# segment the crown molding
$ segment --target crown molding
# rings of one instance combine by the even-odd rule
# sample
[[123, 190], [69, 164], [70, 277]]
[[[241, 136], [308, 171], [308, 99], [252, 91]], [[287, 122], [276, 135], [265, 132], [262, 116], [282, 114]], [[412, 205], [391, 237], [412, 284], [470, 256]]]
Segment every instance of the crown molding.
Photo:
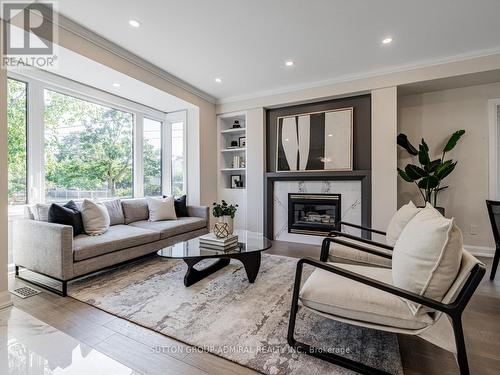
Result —
[[79, 24], [62, 14], [58, 14], [58, 26], [63, 29], [74, 34], [111, 53], [144, 70], [149, 72], [166, 81], [192, 94], [197, 96], [210, 103], [215, 104], [216, 100], [213, 96], [184, 81], [122, 47]]
[[304, 90], [319, 88], [337, 84], [351, 82], [366, 79], [375, 78], [396, 73], [399, 73], [441, 65], [460, 62], [473, 59], [495, 55], [500, 55], [500, 48], [492, 48], [473, 52], [450, 56], [438, 59], [423, 60], [406, 64], [375, 70], [364, 72], [347, 74], [333, 78], [308, 83], [273, 89], [235, 96], [222, 98], [216, 100], [217, 105], [241, 102], [283, 94], [287, 94]]

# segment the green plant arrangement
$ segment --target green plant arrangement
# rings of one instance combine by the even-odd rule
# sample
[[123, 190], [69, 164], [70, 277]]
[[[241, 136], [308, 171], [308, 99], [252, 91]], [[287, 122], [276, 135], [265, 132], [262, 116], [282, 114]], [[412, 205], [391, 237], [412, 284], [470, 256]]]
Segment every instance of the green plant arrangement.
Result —
[[232, 205], [234, 204], [229, 204], [224, 200], [222, 200], [221, 203], [214, 202], [213, 204], [212, 211], [213, 216], [216, 217], [229, 216], [234, 219], [238, 206], [238, 204]]
[[418, 165], [409, 163], [403, 170], [398, 168], [399, 176], [404, 180], [410, 183], [415, 183], [420, 192], [425, 203], [428, 202], [437, 208], [437, 202], [438, 194], [449, 186], [441, 186], [443, 180], [452, 173], [458, 162], [451, 159], [445, 160], [446, 153], [452, 150], [460, 139], [465, 134], [465, 130], [459, 130], [453, 133], [443, 148], [441, 157], [432, 161], [429, 152], [429, 147], [423, 138], [417, 150], [410, 142], [405, 134], [399, 134], [397, 138], [397, 144], [418, 160]]

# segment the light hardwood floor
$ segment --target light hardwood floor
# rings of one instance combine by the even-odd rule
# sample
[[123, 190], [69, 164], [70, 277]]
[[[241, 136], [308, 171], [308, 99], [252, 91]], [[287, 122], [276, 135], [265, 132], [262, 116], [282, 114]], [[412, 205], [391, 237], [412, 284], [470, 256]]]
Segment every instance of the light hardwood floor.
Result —
[[[185, 344], [119, 318], [69, 297], [63, 298], [49, 292], [45, 292], [24, 300], [13, 296], [15, 306], [24, 311], [66, 333], [137, 371], [144, 374], [212, 374], [216, 375], [231, 374], [256, 374], [256, 372], [211, 354], [197, 352]], [[487, 274], [464, 314], [464, 324], [471, 374], [498, 374], [500, 370], [500, 274], [495, 281], [490, 281], [488, 277], [491, 265], [491, 259], [483, 259], [487, 266]], [[400, 335], [399, 339], [401, 355], [405, 374], [458, 374], [453, 355], [418, 338]], [[319, 247], [276, 241], [268, 253], [296, 257], [309, 256], [319, 258]], [[10, 281], [17, 286], [24, 283], [11, 277]], [[157, 351], [153, 348], [164, 348]]]

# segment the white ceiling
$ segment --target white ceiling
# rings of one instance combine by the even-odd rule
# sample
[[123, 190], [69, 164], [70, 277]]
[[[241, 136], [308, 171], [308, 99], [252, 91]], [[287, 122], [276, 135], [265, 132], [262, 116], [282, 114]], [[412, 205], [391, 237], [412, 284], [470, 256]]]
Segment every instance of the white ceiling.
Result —
[[[171, 112], [186, 109], [193, 105], [185, 101], [147, 84], [76, 53], [63, 47], [59, 47], [58, 52], [58, 64], [56, 68], [52, 69], [46, 69], [47, 71], [101, 90], [164, 112]], [[114, 87], [113, 83], [118, 83], [120, 87]]]
[[[302, 87], [385, 71], [496, 52], [500, 52], [500, 0], [253, 0], [106, 0], [60, 0], [59, 9], [62, 14], [183, 80], [219, 99], [241, 98]], [[128, 26], [128, 19], [138, 19], [142, 25], [137, 29]], [[381, 45], [381, 39], [392, 35], [394, 42], [390, 45]], [[292, 58], [296, 65], [287, 69], [283, 62]], [[221, 85], [214, 82], [214, 77], [222, 77]]]

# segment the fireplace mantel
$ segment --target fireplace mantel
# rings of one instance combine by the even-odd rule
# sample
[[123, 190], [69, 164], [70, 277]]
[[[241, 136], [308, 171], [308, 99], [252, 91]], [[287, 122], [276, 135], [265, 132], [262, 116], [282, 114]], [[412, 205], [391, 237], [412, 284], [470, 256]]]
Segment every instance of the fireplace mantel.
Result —
[[331, 172], [332, 171], [310, 172], [269, 172], [265, 174], [264, 193], [264, 232], [269, 239], [274, 237], [274, 183], [277, 181], [351, 181], [356, 180], [361, 181], [361, 206], [362, 212], [361, 216], [362, 226], [371, 227], [371, 171], [367, 170], [352, 170], [354, 171]]

